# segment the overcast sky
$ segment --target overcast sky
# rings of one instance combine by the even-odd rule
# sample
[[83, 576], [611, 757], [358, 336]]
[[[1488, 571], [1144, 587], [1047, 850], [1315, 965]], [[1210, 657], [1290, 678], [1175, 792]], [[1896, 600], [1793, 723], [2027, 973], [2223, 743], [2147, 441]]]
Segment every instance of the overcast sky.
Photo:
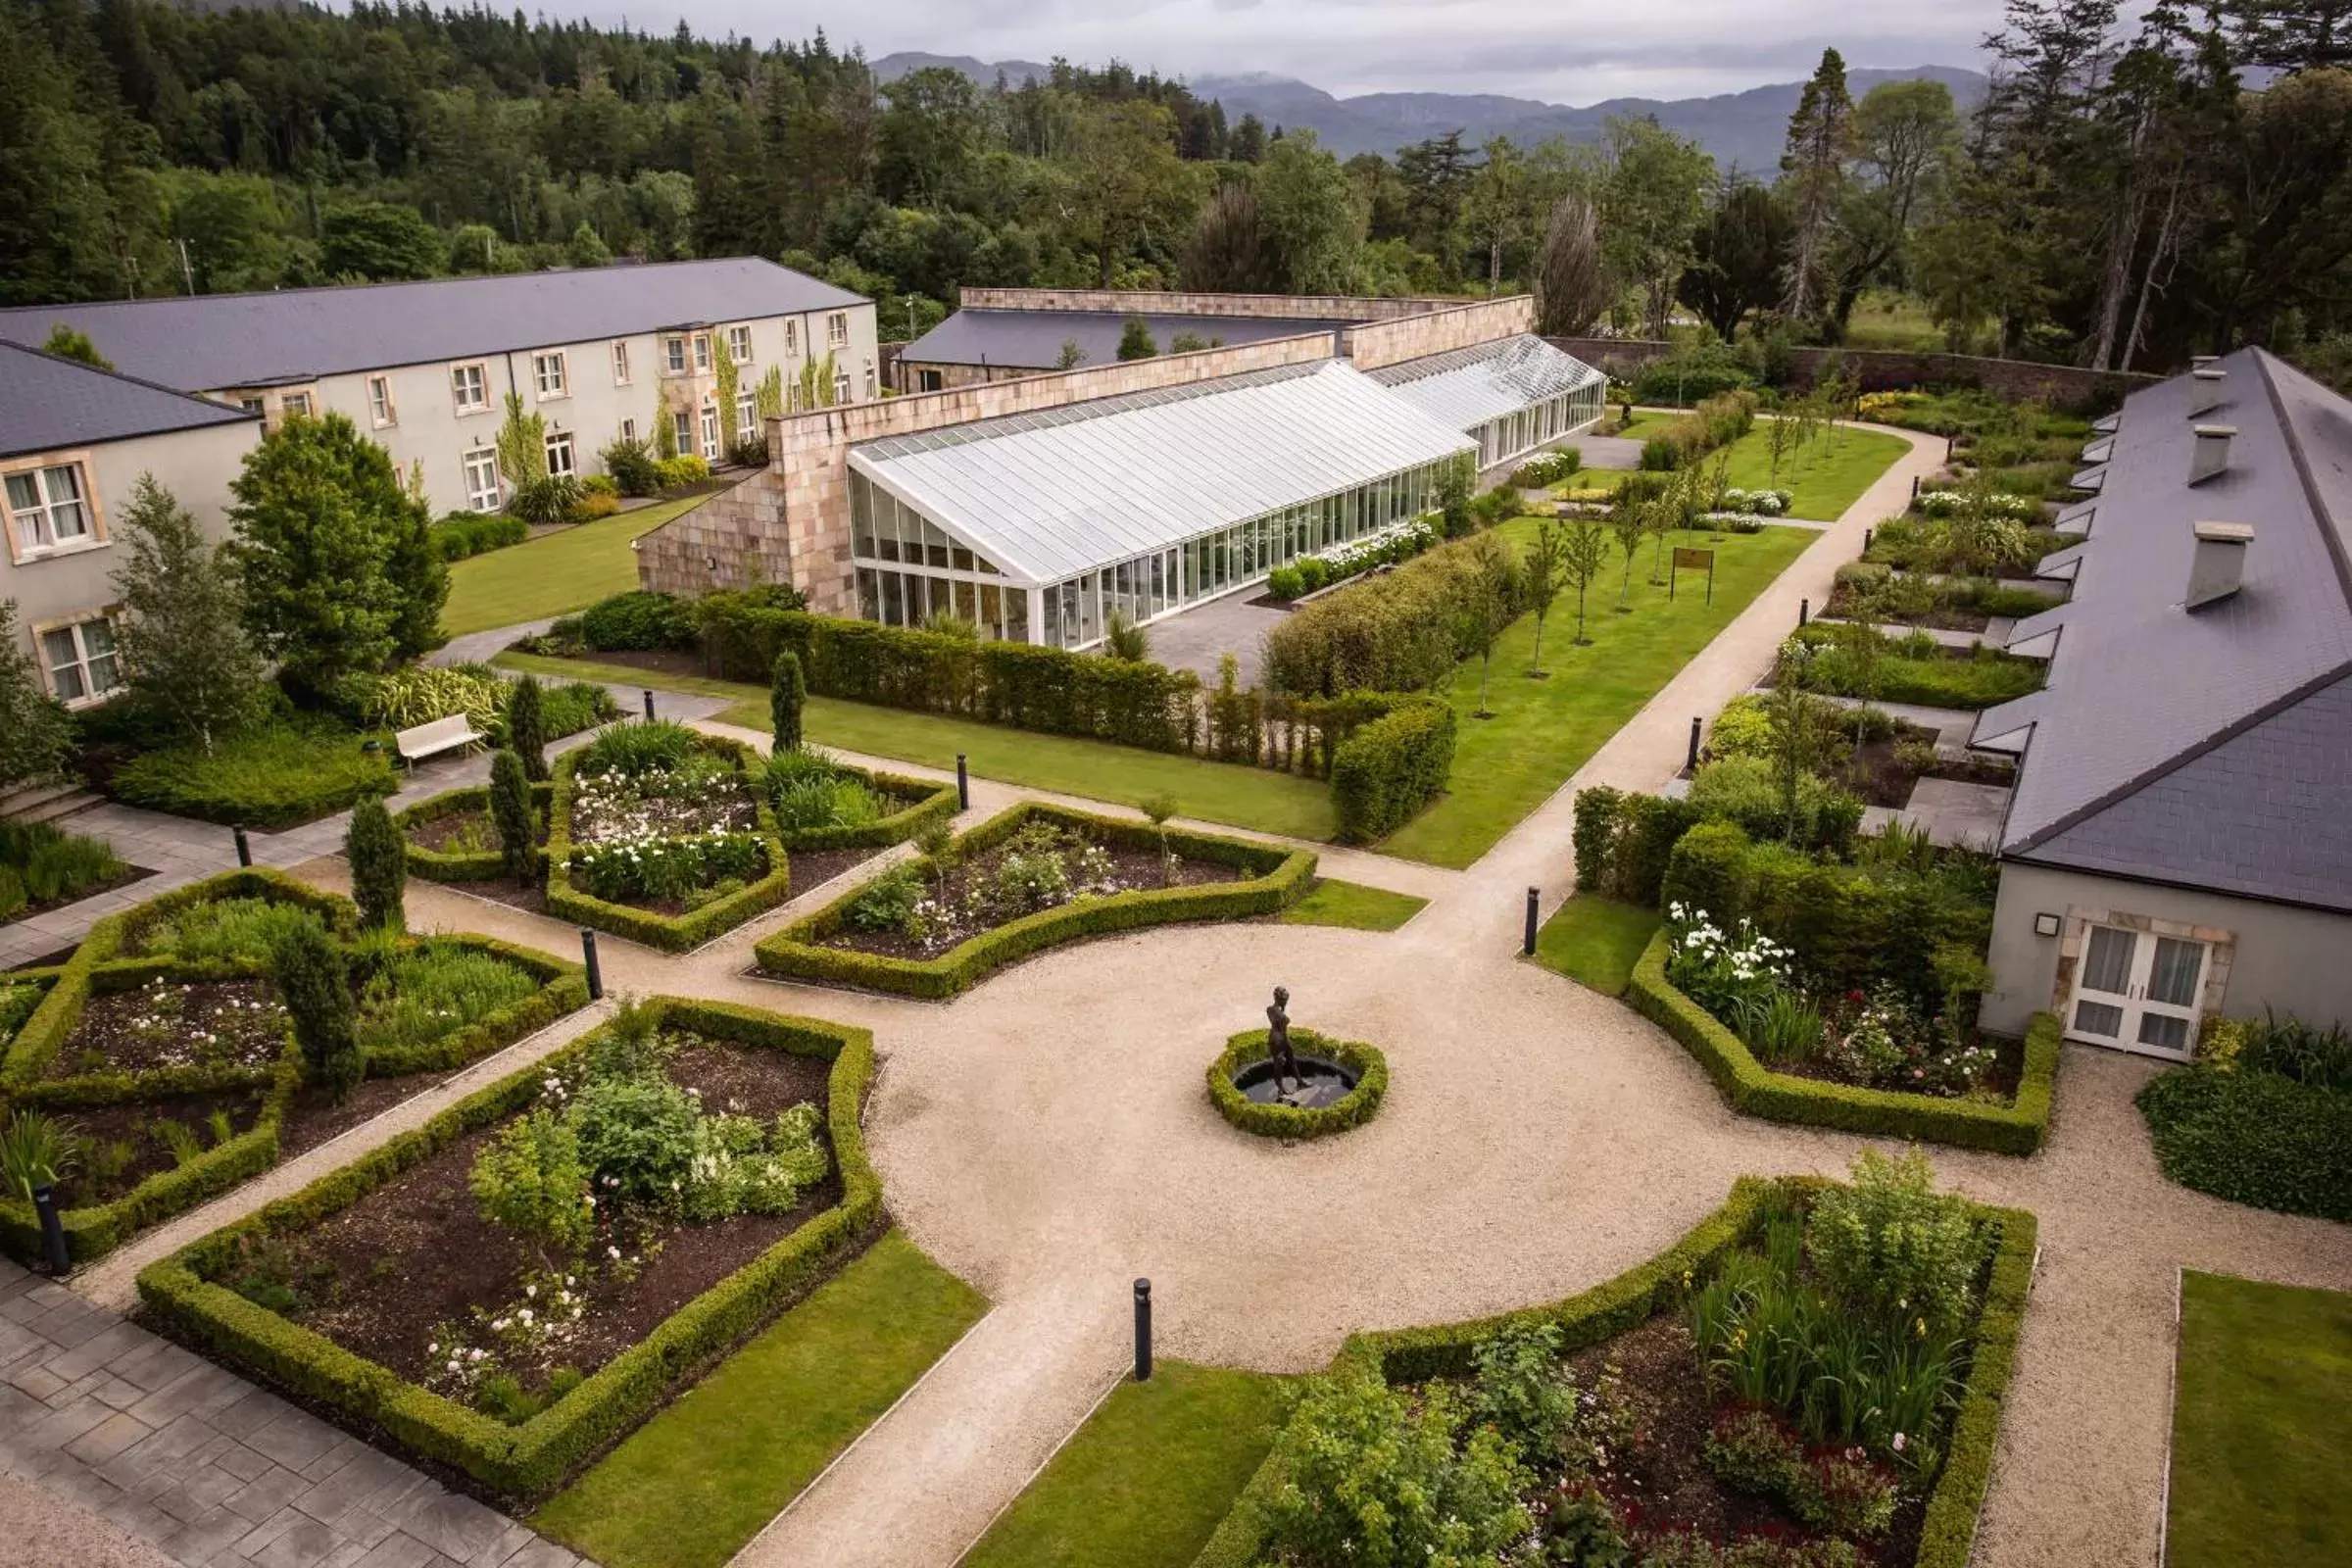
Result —
[[[817, 0], [670, 0], [701, 32], [744, 32], [759, 41], [805, 36], [821, 24], [838, 47], [861, 42], [870, 58], [909, 49], [991, 60], [1069, 58], [1095, 64], [1110, 58], [1190, 76], [1259, 72], [1298, 77], [1341, 95], [1381, 90], [1486, 91], [1579, 105], [1618, 96], [1689, 97], [1807, 75], [1825, 45], [1836, 45], [1854, 66], [1979, 65], [1979, 40], [1999, 20], [2000, 0], [1902, 0], [1866, 6], [1851, 0], [859, 0], [852, 6]], [[618, 21], [621, 5], [556, 0], [550, 11]], [[626, 10], [630, 23], [666, 31], [675, 13]]]

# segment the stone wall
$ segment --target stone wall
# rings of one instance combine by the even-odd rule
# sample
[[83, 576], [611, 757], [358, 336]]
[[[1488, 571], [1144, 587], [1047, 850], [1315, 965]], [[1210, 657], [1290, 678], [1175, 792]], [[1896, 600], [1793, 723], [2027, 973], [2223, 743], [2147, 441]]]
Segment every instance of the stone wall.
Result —
[[819, 612], [854, 613], [847, 458], [852, 445], [993, 417], [1331, 358], [1331, 334], [1318, 332], [1242, 345], [989, 382], [810, 411], [767, 420], [770, 466], [726, 494], [727, 506], [709, 502], [639, 540], [638, 564], [641, 584], [665, 592], [696, 593], [757, 581], [795, 583]]
[[[1790, 383], [1809, 389], [1823, 361], [1835, 355], [1857, 377], [1862, 391], [1899, 390], [1945, 385], [1976, 385], [2006, 399], [2038, 401], [2060, 408], [2110, 407], [2128, 392], [2163, 378], [2139, 372], [2095, 371], [2077, 367], [1934, 352], [1860, 350], [1806, 347], [1790, 350]], [[1671, 353], [1672, 345], [1652, 340], [1582, 337], [1549, 337], [1554, 346], [1614, 375]]]
[[1052, 372], [1029, 368], [920, 361], [901, 356], [896, 363], [897, 380], [893, 383], [905, 394], [918, 391], [921, 373], [928, 371], [937, 374], [942, 390], [991, 382], [1012, 380]]
[[1531, 296], [1519, 295], [1462, 304], [1349, 328], [1342, 334], [1341, 354], [1362, 371], [1532, 331], [1534, 320], [1534, 302]]
[[1457, 297], [1398, 298], [1223, 293], [1173, 290], [1150, 291], [1075, 288], [965, 287], [960, 291], [959, 309], [972, 309], [1186, 315], [1364, 321], [1384, 321], [1456, 307], [1464, 303]]

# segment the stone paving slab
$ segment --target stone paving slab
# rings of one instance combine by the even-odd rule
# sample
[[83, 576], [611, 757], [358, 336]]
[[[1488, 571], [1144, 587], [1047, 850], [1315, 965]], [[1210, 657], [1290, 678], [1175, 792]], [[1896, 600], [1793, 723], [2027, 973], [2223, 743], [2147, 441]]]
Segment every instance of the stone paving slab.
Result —
[[[32, 1308], [32, 1317], [8, 1316], [0, 1348], [0, 1567], [79, 1568], [594, 1568], [561, 1545], [234, 1375], [107, 1311], [69, 1308], [74, 1293], [0, 1258], [0, 1307]], [[52, 1321], [75, 1335], [71, 1345], [47, 1336], [39, 1326]]]

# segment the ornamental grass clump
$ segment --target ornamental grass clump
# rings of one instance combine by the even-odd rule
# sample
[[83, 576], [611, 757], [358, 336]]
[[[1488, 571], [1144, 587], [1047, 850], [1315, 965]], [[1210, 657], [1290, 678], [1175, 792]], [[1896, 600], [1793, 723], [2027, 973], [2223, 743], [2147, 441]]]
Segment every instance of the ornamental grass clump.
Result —
[[252, 897], [199, 901], [154, 920], [137, 931], [132, 944], [141, 956], [172, 957], [183, 962], [231, 961], [266, 962], [298, 928], [310, 928], [323, 940], [326, 928], [317, 911], [299, 905]]
[[362, 985], [355, 1031], [364, 1053], [427, 1045], [535, 995], [541, 982], [514, 962], [473, 949], [441, 944], [429, 944], [392, 956]]

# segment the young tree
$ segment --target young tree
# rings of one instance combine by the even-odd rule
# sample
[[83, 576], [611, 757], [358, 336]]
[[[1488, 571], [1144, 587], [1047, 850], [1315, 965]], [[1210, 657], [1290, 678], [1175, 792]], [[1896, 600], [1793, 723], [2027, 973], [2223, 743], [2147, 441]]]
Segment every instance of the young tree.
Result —
[[1696, 469], [1686, 468], [1677, 472], [1670, 484], [1642, 510], [1643, 532], [1653, 543], [1652, 586], [1665, 583], [1664, 554], [1666, 542], [1672, 531], [1686, 522], [1693, 490], [1699, 476]]
[[1623, 559], [1620, 601], [1615, 612], [1622, 613], [1630, 612], [1630, 576], [1632, 564], [1647, 533], [1647, 505], [1637, 479], [1622, 488], [1612, 504], [1609, 524]]
[[0, 602], [0, 789], [56, 773], [72, 751], [72, 728], [67, 710], [43, 690], [32, 663], [24, 651], [17, 625], [17, 603], [13, 599]]
[[364, 1065], [355, 1031], [353, 999], [345, 957], [317, 921], [307, 920], [290, 923], [272, 951], [273, 979], [304, 1059], [306, 1075], [325, 1088], [339, 1104], [363, 1077]]
[[1249, 185], [1238, 182], [1222, 185], [1200, 213], [1181, 256], [1179, 277], [1185, 289], [1211, 292], [1276, 292], [1276, 265], [1262, 234], [1258, 202]]
[[1578, 517], [1568, 521], [1561, 548], [1561, 572], [1564, 582], [1576, 589], [1578, 625], [1575, 646], [1591, 646], [1591, 640], [1586, 634], [1586, 594], [1605, 564], [1609, 541], [1607, 528], [1600, 520], [1590, 517]]
[[778, 652], [772, 672], [770, 696], [771, 723], [773, 733], [772, 750], [777, 753], [799, 751], [804, 743], [804, 713], [807, 697], [806, 682], [800, 659], [792, 650]]
[[1130, 317], [1125, 319], [1116, 353], [1117, 359], [1122, 362], [1153, 358], [1159, 353], [1158, 346], [1147, 322], [1140, 317]]
[[1075, 336], [1064, 339], [1057, 354], [1055, 368], [1062, 370], [1074, 369], [1084, 365], [1086, 358], [1084, 351]]
[[1321, 147], [1312, 129], [1295, 128], [1270, 146], [1251, 182], [1264, 257], [1280, 293], [1324, 294], [1346, 292], [1354, 276], [1366, 230], [1367, 214], [1340, 161]]
[[1858, 601], [1850, 621], [1839, 627], [1838, 650], [1849, 676], [1850, 694], [1859, 700], [1854, 710], [1855, 731], [1852, 756], [1849, 760], [1849, 778], [1858, 784], [1864, 772], [1862, 752], [1871, 711], [1870, 703], [1878, 694], [1883, 639], [1866, 596]]
[[346, 856], [351, 871], [353, 898], [365, 928], [405, 931], [405, 848], [400, 834], [381, 801], [368, 798], [355, 805], [346, 838]]
[[1728, 343], [1750, 313], [1770, 307], [1780, 296], [1786, 277], [1788, 241], [1786, 211], [1776, 194], [1750, 182], [1729, 185], [1693, 237], [1694, 259], [1677, 283], [1677, 299], [1697, 313]]
[[490, 810], [507, 877], [518, 883], [528, 883], [535, 873], [538, 860], [536, 816], [530, 786], [521, 759], [510, 750], [501, 750], [493, 756], [489, 799]]
[[527, 779], [533, 782], [543, 781], [550, 777], [546, 749], [543, 692], [535, 676], [526, 671], [511, 686], [507, 706], [507, 727], [508, 745], [521, 760]]
[[1175, 858], [1168, 849], [1167, 822], [1179, 812], [1179, 804], [1173, 796], [1163, 793], [1155, 793], [1142, 798], [1138, 803], [1138, 808], [1152, 825], [1157, 836], [1163, 888], [1170, 883]]
[[1437, 493], [1442, 515], [1444, 536], [1449, 539], [1465, 537], [1473, 530], [1476, 522], [1470, 506], [1476, 477], [1473, 461], [1466, 453], [1461, 459], [1446, 466], [1440, 474]]
[[242, 625], [242, 602], [235, 579], [189, 514], [150, 474], [142, 474], [117, 523], [117, 540], [129, 548], [110, 580], [123, 612], [116, 624], [118, 652], [128, 687], [149, 710], [211, 753], [217, 739], [235, 732], [252, 719], [261, 695], [265, 669]]
[[1816, 701], [1807, 689], [1813, 651], [1811, 646], [1792, 636], [1780, 649], [1773, 687], [1765, 700], [1770, 731], [1770, 755], [1782, 801], [1784, 837], [1792, 844], [1803, 836], [1804, 826], [1798, 819], [1801, 784], [1811, 773], [1819, 725]]
[[1798, 436], [1799, 430], [1796, 416], [1790, 412], [1785, 411], [1765, 419], [1765, 442], [1769, 458], [1768, 483], [1777, 486], [1778, 472], [1784, 459]]
[[434, 584], [396, 576], [395, 564], [425, 529], [424, 510], [408, 495], [384, 449], [361, 437], [347, 416], [331, 414], [322, 418], [290, 417], [249, 454], [233, 486], [235, 536], [226, 548], [243, 592], [245, 621], [263, 651], [296, 680], [322, 692], [344, 673], [380, 668], [415, 639]]
[[1481, 668], [1478, 700], [1473, 716], [1483, 719], [1494, 716], [1488, 706], [1489, 676], [1493, 648], [1511, 620], [1502, 586], [1492, 573], [1481, 571], [1459, 584], [1451, 617], [1456, 649], [1478, 656]]
[[1535, 537], [1526, 544], [1524, 563], [1527, 601], [1535, 618], [1536, 631], [1529, 674], [1534, 678], [1544, 678], [1541, 658], [1543, 637], [1550, 609], [1563, 583], [1564, 552], [1567, 545], [1563, 530], [1554, 519], [1539, 520]]

